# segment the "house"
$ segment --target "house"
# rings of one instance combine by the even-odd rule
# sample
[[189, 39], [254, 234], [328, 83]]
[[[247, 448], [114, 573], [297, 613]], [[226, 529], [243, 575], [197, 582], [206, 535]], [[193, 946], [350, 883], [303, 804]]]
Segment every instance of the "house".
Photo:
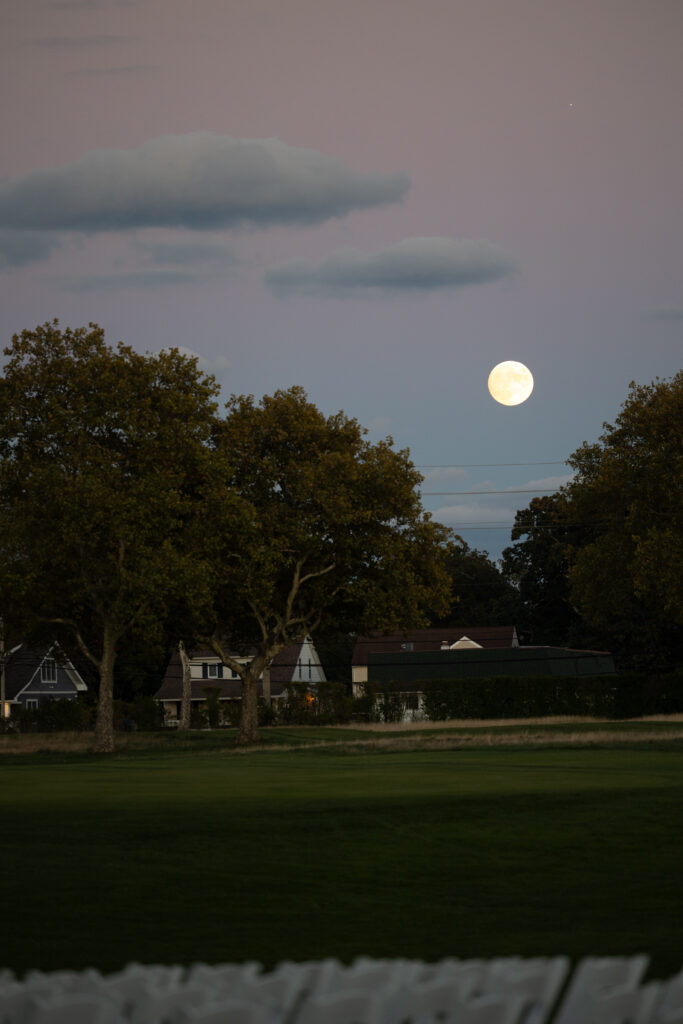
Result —
[[418, 655], [445, 650], [474, 649], [508, 649], [520, 647], [515, 626], [495, 627], [454, 627], [431, 629], [408, 630], [387, 634], [375, 633], [359, 637], [355, 645], [352, 657], [352, 680], [354, 696], [359, 696], [364, 683], [368, 681], [368, 668], [370, 657], [374, 663], [379, 656], [399, 654], [413, 654]]
[[[320, 658], [310, 637], [305, 637], [301, 641], [291, 644], [277, 655], [268, 671], [260, 679], [257, 694], [269, 703], [282, 697], [290, 683], [303, 683], [313, 688], [320, 682], [326, 681]], [[211, 648], [203, 648], [190, 653], [191, 691], [192, 706], [198, 706], [206, 700], [208, 688], [217, 689], [219, 702], [236, 701], [241, 700], [241, 680], [236, 672], [223, 663]], [[182, 667], [179, 654], [176, 650], [170, 660], [161, 686], [154, 697], [163, 704], [167, 721], [171, 724], [176, 723], [180, 715], [182, 696]], [[229, 652], [238, 663], [244, 663], [250, 660], [250, 655]]]
[[10, 650], [5, 657], [3, 717], [8, 718], [19, 708], [35, 709], [47, 701], [63, 699], [73, 700], [81, 693], [87, 692], [87, 685], [77, 670], [56, 644], [39, 647], [30, 647], [23, 643]]
[[424, 717], [424, 694], [419, 688], [420, 682], [428, 680], [452, 680], [506, 676], [514, 677], [531, 676], [568, 676], [575, 677], [613, 674], [616, 670], [610, 652], [564, 649], [566, 648], [520, 646], [515, 627], [505, 626], [407, 631], [388, 635], [378, 634], [360, 638], [354, 651], [352, 668], [354, 696], [360, 696], [366, 681], [392, 694], [392, 699], [403, 708], [403, 720], [418, 720]]

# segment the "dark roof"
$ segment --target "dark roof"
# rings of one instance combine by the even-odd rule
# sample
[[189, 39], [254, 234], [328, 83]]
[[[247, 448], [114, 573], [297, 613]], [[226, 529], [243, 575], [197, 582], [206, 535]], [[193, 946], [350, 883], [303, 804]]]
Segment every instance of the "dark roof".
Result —
[[511, 625], [495, 627], [454, 627], [408, 630], [386, 634], [372, 633], [358, 638], [353, 653], [352, 662], [354, 666], [367, 664], [369, 654], [388, 653], [400, 653], [406, 650], [405, 644], [412, 643], [411, 650], [417, 652], [439, 651], [445, 641], [450, 646], [465, 636], [484, 648], [511, 648], [516, 638], [515, 627]]
[[[297, 665], [302, 643], [298, 642], [288, 646], [276, 656], [271, 665], [270, 674], [271, 696], [279, 696], [291, 680]], [[228, 678], [192, 679], [191, 692], [192, 700], [205, 700], [207, 687], [220, 690], [219, 699], [241, 698], [241, 680]], [[156, 700], [180, 700], [182, 695], [182, 669], [179, 653], [175, 650], [169, 662], [161, 686], [155, 695]], [[212, 648], [201, 648], [190, 652], [191, 661], [203, 660], [216, 662], [220, 660]], [[262, 683], [258, 684], [258, 693], [262, 696]], [[238, 658], [245, 657], [234, 652], [228, 652]]]

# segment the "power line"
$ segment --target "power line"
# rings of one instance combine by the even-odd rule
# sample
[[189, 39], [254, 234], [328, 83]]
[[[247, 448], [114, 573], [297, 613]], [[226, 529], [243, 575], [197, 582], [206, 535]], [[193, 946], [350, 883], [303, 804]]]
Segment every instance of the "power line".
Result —
[[512, 467], [534, 466], [547, 465], [566, 465], [569, 464], [565, 461], [550, 461], [509, 463], [481, 464], [415, 464], [415, 468], [422, 469], [435, 469], [440, 468], [444, 469], [451, 468], [489, 468]]
[[544, 489], [533, 488], [529, 489], [490, 490], [448, 491], [450, 492], [432, 492], [422, 491], [420, 496], [445, 496], [468, 495], [484, 495], [515, 494], [530, 493], [534, 494], [549, 493], [554, 493], [558, 488], [548, 488]]

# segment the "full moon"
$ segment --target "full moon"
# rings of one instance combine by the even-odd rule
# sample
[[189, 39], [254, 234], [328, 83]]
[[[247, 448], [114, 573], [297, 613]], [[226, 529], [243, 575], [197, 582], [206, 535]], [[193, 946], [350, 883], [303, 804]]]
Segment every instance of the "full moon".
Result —
[[534, 384], [533, 376], [529, 370], [524, 364], [514, 361], [506, 361], [494, 366], [488, 378], [488, 389], [493, 398], [498, 402], [507, 406], [512, 406], [520, 404], [527, 400], [531, 394]]

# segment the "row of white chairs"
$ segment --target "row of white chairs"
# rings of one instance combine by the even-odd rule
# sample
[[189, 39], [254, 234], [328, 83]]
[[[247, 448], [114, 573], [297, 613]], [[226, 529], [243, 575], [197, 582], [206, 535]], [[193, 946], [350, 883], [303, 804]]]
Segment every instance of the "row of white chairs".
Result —
[[8, 970], [0, 970], [0, 1024], [551, 1024], [683, 1024], [683, 971], [666, 982], [643, 982], [649, 959], [644, 956], [583, 959], [572, 973], [568, 957], [473, 960], [446, 959], [432, 964], [414, 960], [358, 958], [350, 967], [334, 959], [301, 963], [285, 962], [267, 973], [258, 963], [179, 966], [130, 964], [119, 972], [103, 976], [98, 970], [49, 972], [29, 971], [21, 980]]

